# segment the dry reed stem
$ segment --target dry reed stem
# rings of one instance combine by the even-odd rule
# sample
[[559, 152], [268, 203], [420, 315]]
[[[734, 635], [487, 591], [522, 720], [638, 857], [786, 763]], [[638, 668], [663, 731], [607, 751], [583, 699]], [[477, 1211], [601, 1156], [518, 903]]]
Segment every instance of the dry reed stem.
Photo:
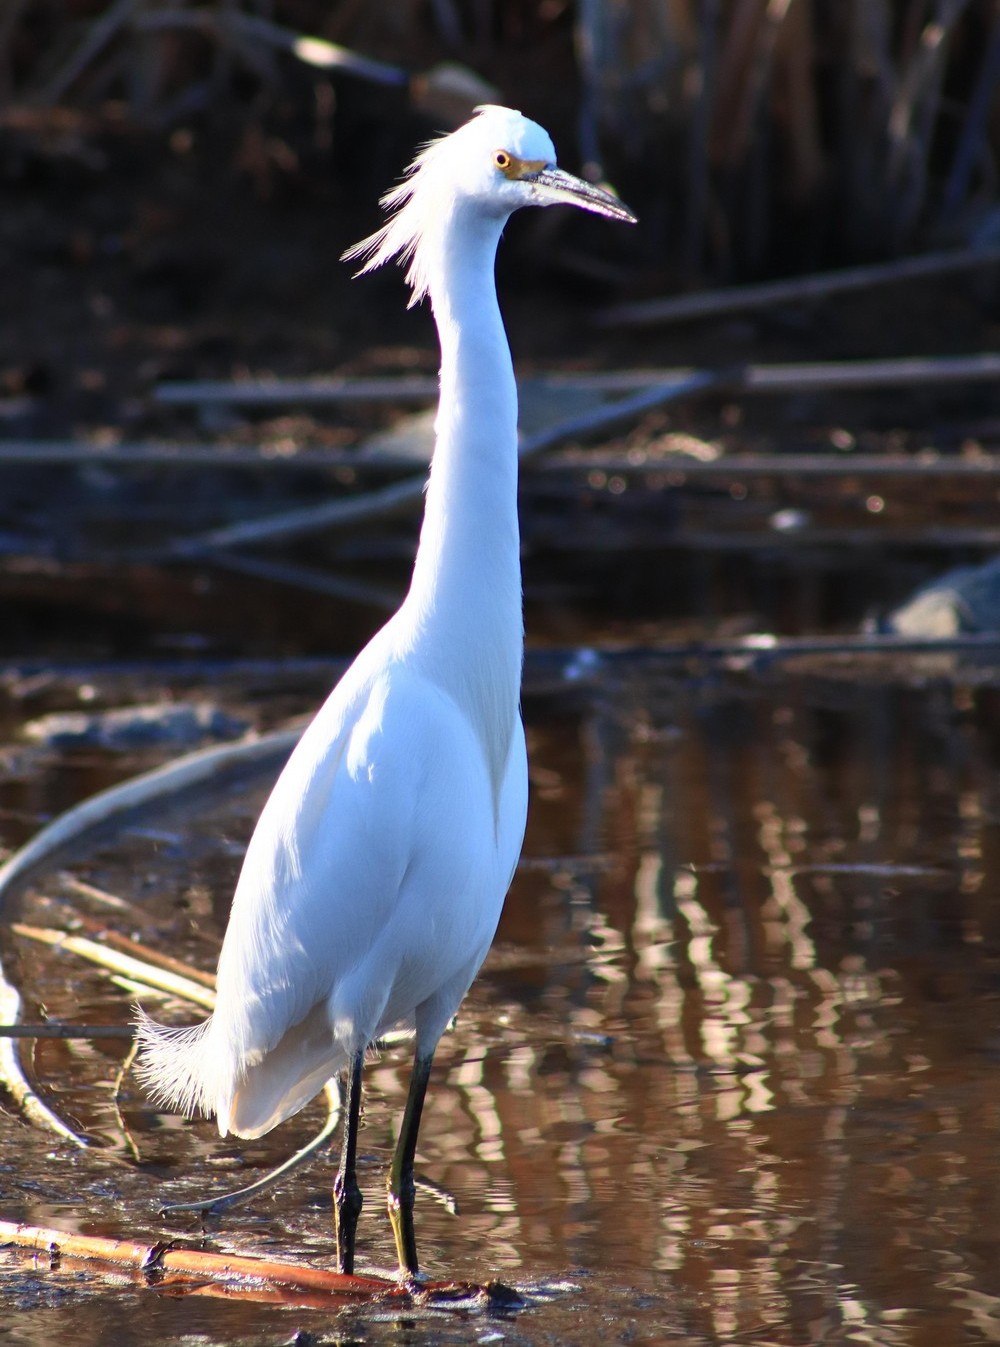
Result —
[[49, 928], [36, 927], [23, 923], [13, 923], [10, 928], [14, 934], [81, 957], [114, 973], [142, 983], [205, 1009], [212, 1010], [215, 1004], [214, 988], [175, 972], [88, 938]]

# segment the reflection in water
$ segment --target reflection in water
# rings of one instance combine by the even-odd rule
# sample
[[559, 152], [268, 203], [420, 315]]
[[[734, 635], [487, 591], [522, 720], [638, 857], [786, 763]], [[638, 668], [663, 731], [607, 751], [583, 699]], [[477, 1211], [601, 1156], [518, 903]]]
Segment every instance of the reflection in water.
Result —
[[[570, 1276], [580, 1289], [517, 1322], [521, 1340], [602, 1340], [601, 1315], [612, 1311], [637, 1341], [937, 1343], [999, 1340], [997, 994], [1000, 964], [998, 702], [987, 678], [896, 682], [876, 667], [849, 680], [830, 665], [771, 672], [621, 670], [577, 716], [529, 706], [534, 795], [526, 852], [490, 960], [440, 1053], [421, 1136], [420, 1170], [459, 1204], [458, 1220], [428, 1191], [420, 1195], [419, 1235], [428, 1268], [521, 1281]], [[83, 862], [78, 871], [129, 900], [127, 928], [211, 964], [236, 861], [234, 841], [247, 833], [264, 786], [252, 799], [233, 791], [208, 811], [179, 808], [157, 822], [159, 841], [129, 837]], [[145, 1159], [164, 1177], [154, 1195], [149, 1171], [108, 1170], [108, 1152], [92, 1152], [75, 1166], [93, 1185], [86, 1207], [70, 1204], [63, 1219], [112, 1227], [139, 1212], [154, 1232], [151, 1202], [192, 1196], [292, 1151], [314, 1118], [244, 1147], [213, 1137], [211, 1127], [158, 1119], [133, 1089], [122, 1102]], [[317, 1165], [271, 1200], [232, 1217], [219, 1238], [330, 1259], [328, 1172]], [[393, 1263], [380, 1193], [405, 1090], [405, 1056], [387, 1055], [368, 1070], [361, 1252], [378, 1265]], [[118, 1051], [106, 1044], [40, 1044], [34, 1068], [48, 1098], [121, 1152], [108, 1093]], [[99, 976], [66, 962], [14, 940], [25, 991], [53, 1015], [123, 1017], [126, 998]], [[52, 1194], [12, 1184], [14, 1212], [37, 1220]], [[66, 924], [52, 885], [25, 909], [38, 923]], [[180, 1310], [162, 1332], [181, 1332]]]

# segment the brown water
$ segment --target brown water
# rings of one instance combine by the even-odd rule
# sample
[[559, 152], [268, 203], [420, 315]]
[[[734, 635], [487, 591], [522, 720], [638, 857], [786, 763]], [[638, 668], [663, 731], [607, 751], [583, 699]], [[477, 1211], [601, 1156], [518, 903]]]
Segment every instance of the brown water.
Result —
[[[682, 664], [622, 658], [526, 702], [534, 789], [526, 848], [491, 956], [440, 1052], [419, 1145], [419, 1173], [458, 1202], [457, 1217], [425, 1191], [418, 1195], [417, 1240], [428, 1273], [511, 1282], [529, 1302], [518, 1314], [290, 1310], [211, 1299], [174, 1299], [2, 1254], [3, 1343], [276, 1343], [304, 1330], [321, 1342], [577, 1344], [868, 1343], [936, 1346], [1000, 1340], [1000, 999], [1000, 667], [931, 657], [757, 662], [722, 658]], [[116, 1114], [113, 1098], [121, 1044], [41, 1042], [23, 1053], [43, 1097], [94, 1141], [86, 1152], [1, 1114], [0, 1217], [104, 1234], [203, 1238], [197, 1218], [158, 1216], [158, 1206], [245, 1183], [306, 1140], [323, 1121], [318, 1105], [260, 1142], [221, 1141], [211, 1127], [157, 1115], [128, 1080]], [[252, 782], [172, 805], [70, 860], [67, 869], [128, 903], [117, 912], [78, 896], [59, 875], [42, 876], [8, 917], [61, 928], [82, 911], [212, 968], [241, 847], [268, 786], [261, 773]], [[269, 1196], [204, 1227], [210, 1245], [332, 1264], [330, 1160], [320, 1158]], [[26, 1015], [124, 1021], [133, 993], [71, 956], [4, 932], [4, 964], [27, 998]], [[67, 803], [152, 760], [9, 750], [0, 824], [11, 845]], [[385, 1269], [395, 1261], [381, 1191], [406, 1086], [406, 1057], [387, 1054], [367, 1071], [360, 1262]], [[272, 694], [259, 688], [245, 700], [265, 715]], [[13, 699], [3, 712], [8, 737], [22, 712]]]

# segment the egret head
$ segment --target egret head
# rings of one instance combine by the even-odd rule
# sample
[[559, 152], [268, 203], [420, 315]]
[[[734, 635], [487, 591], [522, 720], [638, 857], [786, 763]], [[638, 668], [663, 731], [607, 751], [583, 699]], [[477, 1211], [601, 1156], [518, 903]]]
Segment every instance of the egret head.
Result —
[[345, 259], [365, 259], [360, 273], [371, 271], [395, 257], [408, 264], [407, 279], [412, 287], [411, 306], [424, 297], [430, 285], [430, 240], [440, 233], [442, 224], [459, 210], [471, 208], [480, 218], [502, 222], [519, 207], [570, 204], [615, 219], [635, 223], [635, 216], [613, 194], [557, 168], [553, 143], [544, 129], [512, 109], [489, 105], [479, 108], [474, 118], [457, 130], [426, 145], [408, 169], [404, 181], [382, 198], [382, 204], [391, 217], [381, 229], [344, 253]]

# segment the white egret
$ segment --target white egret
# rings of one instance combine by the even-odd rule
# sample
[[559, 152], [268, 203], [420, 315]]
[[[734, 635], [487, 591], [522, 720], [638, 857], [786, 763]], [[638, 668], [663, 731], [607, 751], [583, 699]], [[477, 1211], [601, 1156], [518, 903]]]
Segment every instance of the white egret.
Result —
[[400, 608], [359, 654], [302, 736], [263, 810], [241, 869], [219, 963], [217, 1007], [206, 1022], [178, 1030], [139, 1016], [140, 1076], [159, 1103], [190, 1113], [216, 1114], [220, 1133], [258, 1138], [305, 1105], [334, 1073], [347, 1070], [346, 1117], [334, 1198], [338, 1267], [350, 1273], [361, 1197], [355, 1171], [363, 1063], [372, 1041], [401, 1027], [415, 1036], [411, 1083], [388, 1181], [388, 1203], [402, 1275], [418, 1273], [413, 1221], [415, 1145], [434, 1050], [488, 952], [522, 844], [527, 804], [527, 762], [519, 708], [523, 637], [517, 505], [517, 403], [514, 376], [494, 283], [494, 258], [505, 221], [519, 207], [568, 203], [619, 220], [635, 220], [616, 197], [557, 168], [549, 134], [513, 110], [489, 106], [457, 131], [427, 145], [383, 204], [391, 216], [381, 230], [346, 253], [369, 271], [397, 257], [407, 265], [412, 304], [429, 295], [441, 346], [440, 401], [425, 512], [410, 588]]

